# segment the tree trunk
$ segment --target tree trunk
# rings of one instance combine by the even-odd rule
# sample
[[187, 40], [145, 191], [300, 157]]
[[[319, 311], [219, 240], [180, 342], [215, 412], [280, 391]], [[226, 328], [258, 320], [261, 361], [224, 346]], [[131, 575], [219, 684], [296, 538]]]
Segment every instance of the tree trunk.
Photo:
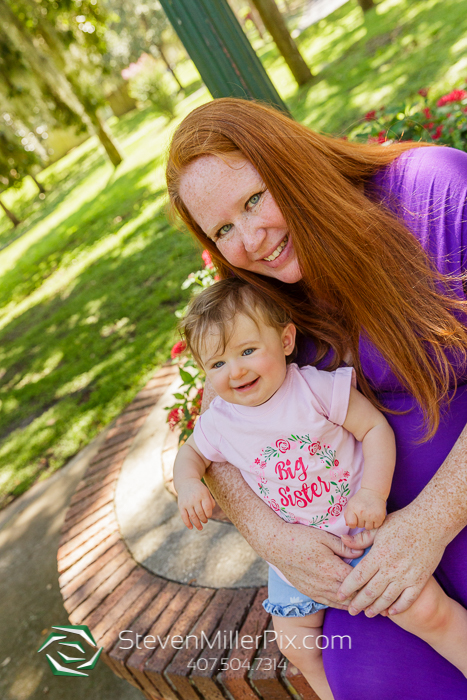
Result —
[[122, 161], [122, 157], [108, 129], [96, 114], [88, 114], [76, 94], [72, 85], [65, 72], [65, 63], [53, 27], [41, 22], [40, 27], [42, 35], [52, 53], [54, 60], [37, 48], [22, 23], [12, 11], [5, 0], [0, 0], [0, 16], [2, 16], [2, 29], [8, 32], [9, 36], [27, 61], [32, 72], [40, 84], [44, 84], [57, 99], [65, 104], [81, 121], [90, 134], [96, 133], [105, 149], [112, 163], [116, 166]]
[[253, 2], [247, 2], [250, 9], [250, 15], [249, 19], [252, 21], [255, 26], [262, 41], [264, 42], [264, 32], [265, 28], [260, 15]]
[[155, 44], [156, 47], [164, 63], [178, 85], [179, 87], [179, 92], [183, 91], [184, 89], [174, 70], [170, 64], [164, 53], [162, 44]]
[[375, 4], [373, 0], [358, 0], [358, 2], [363, 12], [365, 12], [375, 7]]
[[313, 76], [310, 70], [305, 62], [289, 32], [284, 19], [281, 14], [274, 0], [252, 0], [258, 11], [264, 24], [269, 32], [290, 69], [298, 85], [302, 85], [310, 81]]
[[45, 194], [46, 192], [44, 188], [41, 183], [37, 181], [37, 180], [34, 176], [30, 174], [30, 178], [31, 177], [38, 188], [41, 194]]
[[0, 206], [11, 221], [12, 222], [14, 227], [18, 226], [21, 223], [19, 219], [5, 206], [1, 200], [0, 201]]

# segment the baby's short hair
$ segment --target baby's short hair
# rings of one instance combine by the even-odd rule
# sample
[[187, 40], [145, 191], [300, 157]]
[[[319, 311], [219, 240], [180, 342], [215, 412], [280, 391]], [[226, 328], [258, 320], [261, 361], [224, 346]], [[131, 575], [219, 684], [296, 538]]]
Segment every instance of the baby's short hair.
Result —
[[[186, 343], [187, 348], [191, 353], [197, 364], [202, 367], [201, 354], [205, 339], [214, 327], [220, 338], [220, 348], [224, 351], [229, 339], [232, 328], [232, 324], [237, 314], [243, 313], [257, 323], [259, 317], [267, 325], [280, 331], [292, 322], [290, 317], [285, 309], [276, 303], [265, 293], [238, 277], [230, 277], [215, 283], [198, 294], [191, 300], [186, 313], [180, 324], [179, 329]], [[294, 353], [286, 359], [290, 362]]]

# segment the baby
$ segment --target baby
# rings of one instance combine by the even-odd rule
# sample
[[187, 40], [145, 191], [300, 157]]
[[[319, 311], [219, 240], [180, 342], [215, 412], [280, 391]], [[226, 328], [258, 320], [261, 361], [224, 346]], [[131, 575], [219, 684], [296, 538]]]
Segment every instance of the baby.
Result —
[[[183, 331], [188, 348], [203, 369], [217, 394], [209, 408], [197, 421], [194, 432], [178, 452], [174, 469], [174, 484], [178, 494], [178, 505], [185, 526], [200, 529], [212, 514], [213, 498], [201, 479], [212, 462], [229, 462], [236, 466], [252, 489], [284, 520], [320, 528], [339, 536], [347, 535], [350, 528], [378, 529], [384, 521], [395, 461], [394, 435], [384, 416], [355, 388], [355, 373], [351, 367], [342, 367], [333, 372], [321, 371], [312, 366], [300, 367], [290, 362], [294, 355], [296, 330], [284, 309], [273, 304], [269, 298], [240, 279], [228, 278], [206, 289], [193, 299], [183, 322]], [[308, 641], [321, 635], [326, 606], [314, 601], [294, 588], [277, 569], [270, 564], [268, 594], [264, 607], [272, 616], [280, 647], [282, 638], [295, 639], [293, 644], [281, 649], [286, 657], [299, 668], [321, 700], [332, 700], [333, 695], [325, 676], [321, 652]], [[467, 676], [467, 610], [447, 596], [432, 576], [417, 600], [406, 612], [391, 616], [395, 623], [424, 640]]]

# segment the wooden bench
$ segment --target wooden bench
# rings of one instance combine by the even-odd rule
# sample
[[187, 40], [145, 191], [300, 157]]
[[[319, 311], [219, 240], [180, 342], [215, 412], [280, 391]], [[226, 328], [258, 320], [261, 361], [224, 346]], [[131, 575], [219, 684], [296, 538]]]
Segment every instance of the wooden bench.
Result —
[[[263, 637], [265, 630], [271, 629], [271, 619], [262, 606], [267, 588], [216, 589], [186, 585], [167, 580], [148, 571], [134, 560], [121, 536], [114, 508], [114, 497], [120, 470], [132, 443], [147, 417], [176, 375], [176, 368], [166, 365], [149, 382], [120, 416], [79, 484], [70, 504], [62, 530], [58, 556], [59, 583], [65, 606], [71, 623], [88, 625], [98, 646], [103, 647], [102, 658], [116, 674], [138, 688], [150, 700], [255, 700], [259, 695], [266, 700], [296, 700], [300, 696], [306, 700], [318, 700], [300, 673], [290, 664], [285, 672], [285, 662], [274, 642], [251, 644], [249, 638]], [[124, 642], [118, 637], [125, 629]], [[213, 647], [206, 646], [207, 639]]]

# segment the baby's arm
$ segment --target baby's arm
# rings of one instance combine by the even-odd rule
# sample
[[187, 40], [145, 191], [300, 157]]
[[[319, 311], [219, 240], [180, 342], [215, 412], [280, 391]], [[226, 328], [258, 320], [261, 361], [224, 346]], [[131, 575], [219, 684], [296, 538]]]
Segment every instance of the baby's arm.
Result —
[[190, 530], [195, 526], [198, 530], [202, 530], [202, 523], [206, 523], [212, 514], [212, 508], [216, 504], [208, 489], [201, 480], [211, 463], [199, 452], [192, 434], [178, 451], [174, 466], [174, 486], [178, 496], [178, 505], [183, 522]]
[[372, 405], [370, 401], [352, 386], [350, 395], [348, 411], [343, 427], [354, 435], [356, 439], [362, 443], [364, 461], [363, 476], [360, 489], [348, 502], [345, 513], [346, 524], [350, 527], [363, 527], [368, 530], [380, 527], [384, 521], [386, 514], [386, 503], [390, 490], [395, 464], [396, 454], [394, 433], [382, 413]]

